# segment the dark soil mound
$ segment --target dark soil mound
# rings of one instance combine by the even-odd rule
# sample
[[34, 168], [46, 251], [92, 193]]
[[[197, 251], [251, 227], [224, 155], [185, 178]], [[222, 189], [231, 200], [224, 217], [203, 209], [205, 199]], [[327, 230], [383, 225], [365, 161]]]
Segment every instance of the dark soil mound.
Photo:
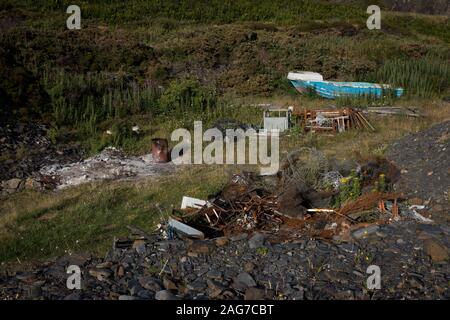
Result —
[[400, 179], [395, 186], [397, 190], [405, 192], [410, 196], [441, 203], [448, 203], [450, 187], [450, 120], [436, 125], [424, 131], [406, 136], [392, 144], [389, 148], [386, 155], [388, 159], [394, 161], [401, 170], [401, 175]]
[[29, 122], [25, 123], [18, 123], [14, 125], [10, 125], [0, 126], [0, 181], [15, 178], [21, 179], [26, 178], [46, 165], [57, 163], [67, 163], [81, 160], [83, 153], [78, 144], [66, 145], [53, 143], [48, 136], [48, 128], [44, 125]]

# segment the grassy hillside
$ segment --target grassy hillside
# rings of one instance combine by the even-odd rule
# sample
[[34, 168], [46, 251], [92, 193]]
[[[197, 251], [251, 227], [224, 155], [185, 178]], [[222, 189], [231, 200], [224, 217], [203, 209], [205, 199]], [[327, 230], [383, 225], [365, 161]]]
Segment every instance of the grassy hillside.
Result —
[[[347, 132], [336, 137], [299, 136], [294, 132], [282, 141], [283, 152], [301, 146], [317, 147], [331, 156], [360, 159], [382, 154], [388, 143], [406, 133], [419, 130], [448, 117], [450, 109], [441, 99], [450, 94], [450, 21], [449, 17], [382, 11], [382, 30], [367, 30], [367, 4], [379, 4], [383, 9], [392, 8], [392, 1], [354, 1], [223, 0], [81, 1], [82, 30], [66, 30], [66, 8], [72, 1], [50, 1], [6, 0], [0, 2], [0, 122], [36, 119], [46, 122], [51, 128], [52, 140], [63, 140], [67, 132], [92, 153], [112, 144], [137, 153], [148, 152], [151, 137], [166, 136], [171, 130], [181, 127], [191, 128], [194, 120], [203, 120], [208, 126], [220, 118], [230, 118], [259, 125], [262, 114], [247, 106], [255, 103], [266, 102], [322, 108], [331, 104], [364, 106], [370, 103], [385, 103], [418, 107], [428, 117], [423, 119], [372, 119], [377, 133]], [[29, 191], [17, 194], [0, 203], [0, 260], [30, 259], [80, 250], [98, 251], [108, 247], [113, 236], [126, 233], [125, 224], [136, 224], [149, 231], [162, 212], [153, 204], [160, 204], [165, 215], [186, 194], [204, 198], [227, 179], [223, 168], [197, 168], [160, 182], [101, 184], [79, 187], [56, 194], [38, 193]], [[320, 72], [326, 79], [386, 82], [406, 88], [406, 97], [395, 101], [331, 101], [298, 95], [286, 79], [287, 71], [298, 69]], [[138, 123], [142, 130], [141, 136], [130, 135], [130, 127]], [[113, 130], [113, 136], [106, 135], [105, 130]]]

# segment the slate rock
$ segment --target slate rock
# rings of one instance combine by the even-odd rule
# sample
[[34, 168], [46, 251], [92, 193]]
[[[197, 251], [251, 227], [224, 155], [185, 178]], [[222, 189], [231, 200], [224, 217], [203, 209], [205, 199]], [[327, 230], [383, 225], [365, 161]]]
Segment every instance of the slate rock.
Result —
[[157, 292], [156, 291], [155, 298], [157, 300], [179, 300], [171, 291], [167, 290], [162, 290]]
[[238, 275], [235, 280], [239, 283], [245, 286], [246, 287], [254, 287], [257, 285], [255, 281], [252, 276], [248, 273], [247, 272], [243, 272], [239, 274]]
[[263, 246], [264, 245], [265, 237], [263, 234], [259, 233], [255, 233], [249, 240], [248, 242], [250, 249], [255, 249]]

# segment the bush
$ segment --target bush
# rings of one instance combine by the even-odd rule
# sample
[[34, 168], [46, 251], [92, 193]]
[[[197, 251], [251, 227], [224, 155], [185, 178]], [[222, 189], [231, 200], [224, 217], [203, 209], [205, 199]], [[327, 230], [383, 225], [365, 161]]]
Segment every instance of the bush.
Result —
[[49, 105], [48, 96], [39, 83], [38, 79], [18, 61], [14, 57], [10, 52], [12, 50], [5, 50], [0, 47], [0, 69], [2, 72], [2, 76], [0, 80], [0, 122], [4, 122], [23, 117], [33, 118], [40, 117], [46, 113], [49, 109]]

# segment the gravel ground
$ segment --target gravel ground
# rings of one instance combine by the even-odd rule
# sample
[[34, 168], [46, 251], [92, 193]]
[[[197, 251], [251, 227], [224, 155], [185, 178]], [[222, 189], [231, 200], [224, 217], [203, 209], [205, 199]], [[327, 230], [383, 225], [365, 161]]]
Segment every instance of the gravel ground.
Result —
[[[0, 275], [0, 299], [118, 299], [122, 300], [149, 299], [167, 300], [172, 299], [336, 299], [450, 299], [450, 270], [449, 266], [450, 228], [447, 220], [437, 222], [434, 212], [438, 211], [447, 218], [448, 212], [445, 192], [448, 188], [448, 175], [450, 132], [450, 122], [445, 122], [420, 133], [410, 135], [394, 143], [388, 151], [388, 157], [400, 167], [403, 173], [395, 187], [420, 201], [427, 202], [432, 209], [434, 223], [423, 223], [407, 220], [394, 221], [389, 224], [369, 226], [363, 233], [360, 229], [353, 232], [350, 241], [309, 239], [304, 234], [289, 243], [280, 243], [280, 236], [260, 233], [240, 234], [229, 237], [197, 241], [177, 239], [165, 240], [160, 234], [144, 235], [146, 240], [134, 240], [125, 248], [112, 248], [103, 259], [74, 255], [57, 258], [42, 264], [29, 271]], [[69, 265], [78, 265], [81, 269], [81, 290], [69, 290], [66, 285], [68, 276], [66, 270]], [[381, 289], [367, 289], [368, 266], [379, 266], [381, 273]]]
[[401, 179], [395, 184], [396, 189], [406, 193], [411, 197], [416, 197], [426, 200], [432, 200], [439, 203], [449, 202], [450, 198], [450, 120], [436, 125], [424, 131], [408, 135], [393, 143], [389, 148], [386, 155], [388, 159], [394, 161], [401, 170]]
[[[13, 274], [0, 278], [1, 285], [0, 298], [7, 299], [144, 299], [364, 299], [450, 299], [450, 293], [448, 285], [450, 278], [448, 261], [449, 229], [435, 225], [421, 224], [411, 221], [402, 221], [381, 226], [377, 230], [364, 237], [344, 243], [335, 243], [317, 240], [299, 239], [293, 243], [276, 244], [271, 238], [261, 234], [253, 235], [241, 234], [232, 238], [222, 238], [202, 241], [164, 240], [155, 235], [144, 241], [135, 241], [134, 248], [110, 250], [105, 259], [96, 259], [75, 255], [61, 258], [50, 262], [30, 272]], [[66, 267], [71, 264], [79, 265], [82, 271], [81, 290], [66, 289]], [[366, 272], [369, 265], [378, 265], [381, 271], [381, 290], [367, 290], [366, 281], [369, 276]]]

